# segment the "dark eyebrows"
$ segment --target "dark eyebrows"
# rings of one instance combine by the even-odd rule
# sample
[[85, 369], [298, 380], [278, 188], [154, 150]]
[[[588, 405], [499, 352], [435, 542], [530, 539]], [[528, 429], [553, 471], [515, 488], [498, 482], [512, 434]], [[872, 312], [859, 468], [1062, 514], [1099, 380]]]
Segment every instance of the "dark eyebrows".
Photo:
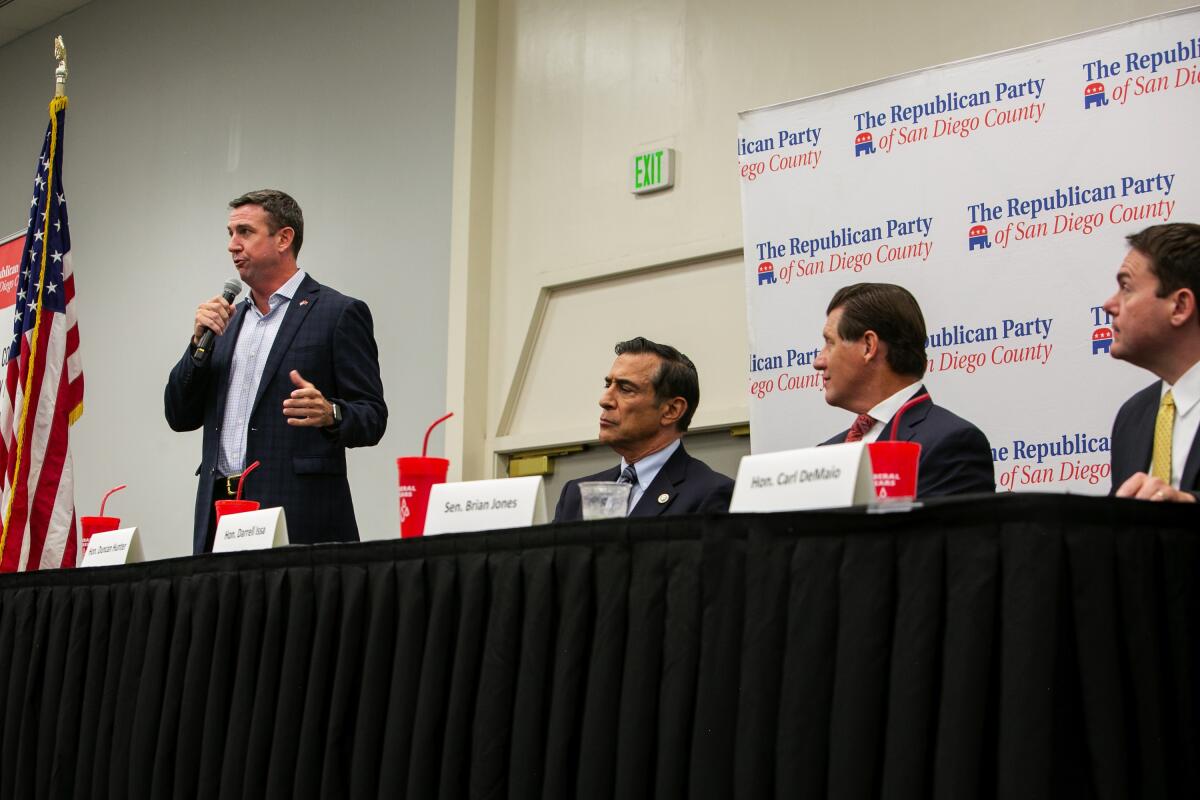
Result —
[[604, 383], [605, 387], [610, 387], [615, 383], [620, 388], [625, 390], [632, 389], [638, 389], [639, 385], [635, 382], [625, 378], [615, 378], [610, 375], [604, 378]]

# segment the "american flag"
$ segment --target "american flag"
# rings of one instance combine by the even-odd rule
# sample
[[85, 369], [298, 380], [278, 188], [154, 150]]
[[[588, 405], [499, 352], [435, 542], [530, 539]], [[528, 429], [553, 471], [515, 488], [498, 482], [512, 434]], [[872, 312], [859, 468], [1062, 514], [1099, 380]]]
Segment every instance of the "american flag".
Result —
[[56, 97], [49, 106], [50, 120], [38, 164], [17, 289], [11, 344], [3, 355], [5, 374], [4, 392], [0, 400], [0, 461], [4, 466], [2, 502], [3, 528], [0, 537], [0, 572], [75, 566], [77, 547], [73, 469], [69, 446], [69, 428], [83, 412], [83, 386], [67, 208], [62, 182], [63, 149], [66, 97]]

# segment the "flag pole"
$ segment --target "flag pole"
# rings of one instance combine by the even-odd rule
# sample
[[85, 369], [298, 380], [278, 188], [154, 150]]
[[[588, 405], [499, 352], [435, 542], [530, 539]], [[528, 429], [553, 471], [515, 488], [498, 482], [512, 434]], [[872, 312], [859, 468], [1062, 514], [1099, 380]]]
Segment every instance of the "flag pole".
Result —
[[57, 62], [57, 66], [55, 72], [55, 98], [65, 96], [65, 89], [69, 71], [67, 65], [67, 51], [62, 36], [56, 36], [54, 42], [54, 56]]
[[[4, 481], [3, 520], [0, 529], [0, 570], [28, 568], [21, 553], [9, 552], [14, 523], [19, 531], [24, 531], [35, 514], [42, 513], [33, 506], [36, 499], [29, 490], [28, 483], [33, 460], [44, 456], [30, 432], [30, 426], [47, 422], [38, 418], [37, 403], [30, 402], [35, 376], [39, 381], [45, 378], [46, 350], [55, 334], [52, 315], [63, 312], [73, 324], [73, 311], [45, 313], [46, 291], [56, 291], [58, 285], [52, 284], [47, 288], [47, 275], [61, 260], [63, 296], [67, 294], [69, 243], [66, 252], [49, 253], [51, 240], [67, 236], [66, 222], [64, 194], [55, 192], [59, 180], [61, 125], [68, 103], [65, 90], [68, 73], [65, 45], [60, 35], [54, 42], [56, 90], [48, 108], [49, 120], [26, 237], [28, 257], [22, 256], [29, 306], [23, 309], [19, 292], [17, 307], [19, 315], [15, 323], [14, 341], [28, 333], [27, 351], [22, 350], [16, 362], [9, 360], [5, 380], [7, 397], [14, 397], [17, 384], [23, 384], [22, 401], [12, 412], [13, 418], [4, 422], [6, 439], [10, 420], [16, 433], [12, 444], [6, 448], [6, 474], [0, 477]], [[67, 413], [67, 426], [73, 425], [82, 412], [81, 372], [69, 391], [79, 395]], [[63, 544], [62, 566], [74, 566], [74, 550]], [[69, 537], [75, 536], [75, 518], [72, 495], [71, 508]], [[18, 494], [22, 494], [18, 520], [14, 522], [14, 508]], [[56, 413], [56, 404], [52, 401], [40, 410]], [[15, 546], [27, 551], [30, 543], [24, 542]], [[47, 526], [46, 533], [58, 532]], [[55, 368], [67, 369], [65, 362]], [[31, 328], [26, 317], [33, 319]], [[45, 539], [38, 546], [46, 547]]]

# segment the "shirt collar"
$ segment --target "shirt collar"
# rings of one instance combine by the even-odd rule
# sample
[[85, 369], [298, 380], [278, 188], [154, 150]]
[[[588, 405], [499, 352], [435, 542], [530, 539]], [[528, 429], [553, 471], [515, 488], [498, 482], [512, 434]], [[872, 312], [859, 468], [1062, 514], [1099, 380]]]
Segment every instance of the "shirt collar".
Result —
[[1163, 396], [1168, 391], [1172, 392], [1177, 415], [1186, 415], [1200, 400], [1200, 362], [1196, 363], [1180, 377], [1172, 387], [1163, 382], [1161, 391]]
[[280, 287], [271, 297], [279, 296], [290, 301], [294, 296], [300, 284], [306, 276], [305, 270], [298, 269], [294, 275]]
[[867, 413], [878, 422], [885, 423], [894, 417], [904, 403], [913, 396], [922, 385], [920, 380], [901, 389], [875, 406]]
[[[285, 301], [290, 302], [295, 295], [301, 282], [305, 279], [306, 275], [305, 270], [299, 269], [295, 273], [268, 298], [269, 311], [274, 309]], [[252, 298], [248, 295], [245, 302], [255, 309]]]
[[[663, 466], [680, 446], [681, 440], [676, 439], [667, 446], [638, 460], [635, 464], [639, 487], [644, 491], [654, 479]], [[620, 468], [623, 471], [628, 462], [622, 457]]]

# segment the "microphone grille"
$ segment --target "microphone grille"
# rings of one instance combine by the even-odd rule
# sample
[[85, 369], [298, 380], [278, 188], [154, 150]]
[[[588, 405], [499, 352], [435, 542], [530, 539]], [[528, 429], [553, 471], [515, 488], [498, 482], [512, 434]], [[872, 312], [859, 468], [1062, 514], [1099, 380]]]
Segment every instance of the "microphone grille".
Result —
[[242, 291], [243, 285], [239, 279], [231, 278], [224, 283], [224, 294], [231, 294], [235, 299]]

